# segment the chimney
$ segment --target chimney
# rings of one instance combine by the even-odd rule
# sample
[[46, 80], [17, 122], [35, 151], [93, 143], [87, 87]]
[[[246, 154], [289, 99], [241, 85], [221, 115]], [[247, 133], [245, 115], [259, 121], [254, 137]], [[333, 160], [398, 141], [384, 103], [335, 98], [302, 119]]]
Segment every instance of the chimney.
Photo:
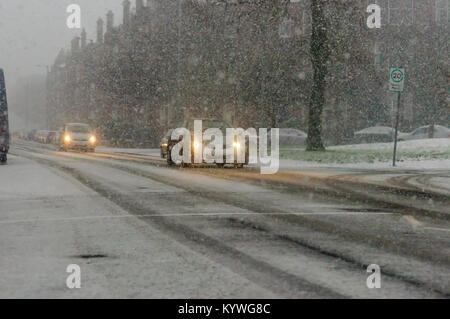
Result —
[[86, 46], [87, 42], [87, 34], [84, 28], [83, 29], [81, 35], [81, 47], [83, 50]]
[[154, 0], [147, 0], [146, 8], [147, 7], [151, 9], [149, 10], [155, 10], [156, 8], [156, 4]]
[[107, 14], [107, 21], [106, 28], [106, 32], [109, 33], [112, 31], [114, 23], [114, 15], [112, 11], [110, 9]]
[[71, 48], [72, 54], [79, 52], [80, 46], [80, 38], [78, 37], [76, 37], [72, 39], [71, 44]]
[[97, 43], [103, 43], [103, 25], [104, 23], [102, 19], [100, 17], [97, 21]]
[[123, 3], [123, 25], [125, 26], [129, 25], [130, 17], [130, 10], [131, 2], [128, 0], [124, 0]]
[[142, 14], [143, 8], [144, 8], [144, 4], [143, 0], [136, 0], [136, 14], [137, 16]]

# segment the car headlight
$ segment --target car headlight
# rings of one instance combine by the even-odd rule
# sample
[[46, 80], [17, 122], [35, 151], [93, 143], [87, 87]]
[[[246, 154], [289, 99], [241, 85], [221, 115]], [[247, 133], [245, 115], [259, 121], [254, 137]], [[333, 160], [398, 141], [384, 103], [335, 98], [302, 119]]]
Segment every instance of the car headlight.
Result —
[[65, 141], [68, 142], [72, 141], [71, 140], [71, 137], [68, 135], [65, 136]]
[[95, 136], [91, 136], [90, 138], [90, 142], [93, 143], [97, 142], [96, 141], [96, 137]]

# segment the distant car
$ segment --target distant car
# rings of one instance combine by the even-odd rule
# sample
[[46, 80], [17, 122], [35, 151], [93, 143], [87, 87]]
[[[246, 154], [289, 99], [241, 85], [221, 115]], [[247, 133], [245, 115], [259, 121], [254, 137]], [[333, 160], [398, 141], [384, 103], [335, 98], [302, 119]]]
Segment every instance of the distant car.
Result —
[[50, 131], [44, 130], [41, 130], [37, 131], [35, 136], [35, 140], [40, 143], [47, 143], [47, 139], [49, 132]]
[[161, 140], [160, 145], [160, 153], [162, 158], [167, 158], [169, 140], [170, 140], [173, 130], [174, 129], [170, 129], [163, 137]]
[[280, 128], [279, 144], [283, 146], [301, 146], [305, 144], [308, 134], [303, 131], [297, 129], [289, 128], [282, 128], [281, 130]]
[[[402, 141], [410, 140], [423, 139], [427, 139], [429, 135], [429, 125], [425, 126], [423, 126], [417, 129], [410, 133], [403, 133], [399, 136], [399, 140]], [[434, 128], [434, 138], [450, 138], [450, 129], [444, 126], [439, 125], [435, 125]]]
[[59, 146], [61, 151], [76, 150], [84, 151], [89, 152], [94, 152], [97, 145], [97, 137], [93, 132], [89, 125], [80, 123], [70, 123], [63, 126], [60, 136], [60, 141]]
[[36, 140], [36, 136], [37, 132], [34, 128], [33, 130], [29, 131], [27, 135], [27, 139], [30, 141]]
[[[379, 126], [374, 126], [358, 131], [354, 133], [354, 143], [385, 143], [394, 141], [395, 130], [391, 127]], [[398, 132], [400, 137], [401, 132]]]
[[24, 130], [20, 130], [16, 133], [16, 137], [22, 140], [26, 140], [28, 137], [28, 132]]
[[58, 132], [56, 131], [49, 131], [47, 136], [46, 143], [49, 144], [56, 144], [58, 135]]

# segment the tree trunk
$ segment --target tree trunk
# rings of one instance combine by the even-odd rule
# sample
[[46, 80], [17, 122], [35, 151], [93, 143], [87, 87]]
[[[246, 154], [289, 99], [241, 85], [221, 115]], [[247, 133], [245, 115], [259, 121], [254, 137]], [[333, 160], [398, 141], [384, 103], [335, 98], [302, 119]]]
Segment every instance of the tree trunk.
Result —
[[307, 151], [321, 151], [325, 150], [322, 140], [322, 120], [321, 118], [325, 101], [325, 87], [326, 83], [325, 79], [327, 74], [327, 63], [329, 56], [329, 51], [327, 35], [327, 25], [324, 10], [326, 0], [311, 0], [312, 14], [312, 32], [310, 53], [314, 72], [314, 76], [309, 108], [309, 124], [307, 144]]

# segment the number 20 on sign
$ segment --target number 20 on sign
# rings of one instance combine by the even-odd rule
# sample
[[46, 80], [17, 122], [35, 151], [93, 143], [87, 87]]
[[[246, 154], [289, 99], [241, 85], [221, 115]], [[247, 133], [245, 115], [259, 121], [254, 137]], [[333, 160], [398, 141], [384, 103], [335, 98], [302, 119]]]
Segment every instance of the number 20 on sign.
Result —
[[395, 92], [403, 92], [404, 90], [405, 72], [403, 68], [390, 68], [390, 78], [389, 87], [390, 91]]

